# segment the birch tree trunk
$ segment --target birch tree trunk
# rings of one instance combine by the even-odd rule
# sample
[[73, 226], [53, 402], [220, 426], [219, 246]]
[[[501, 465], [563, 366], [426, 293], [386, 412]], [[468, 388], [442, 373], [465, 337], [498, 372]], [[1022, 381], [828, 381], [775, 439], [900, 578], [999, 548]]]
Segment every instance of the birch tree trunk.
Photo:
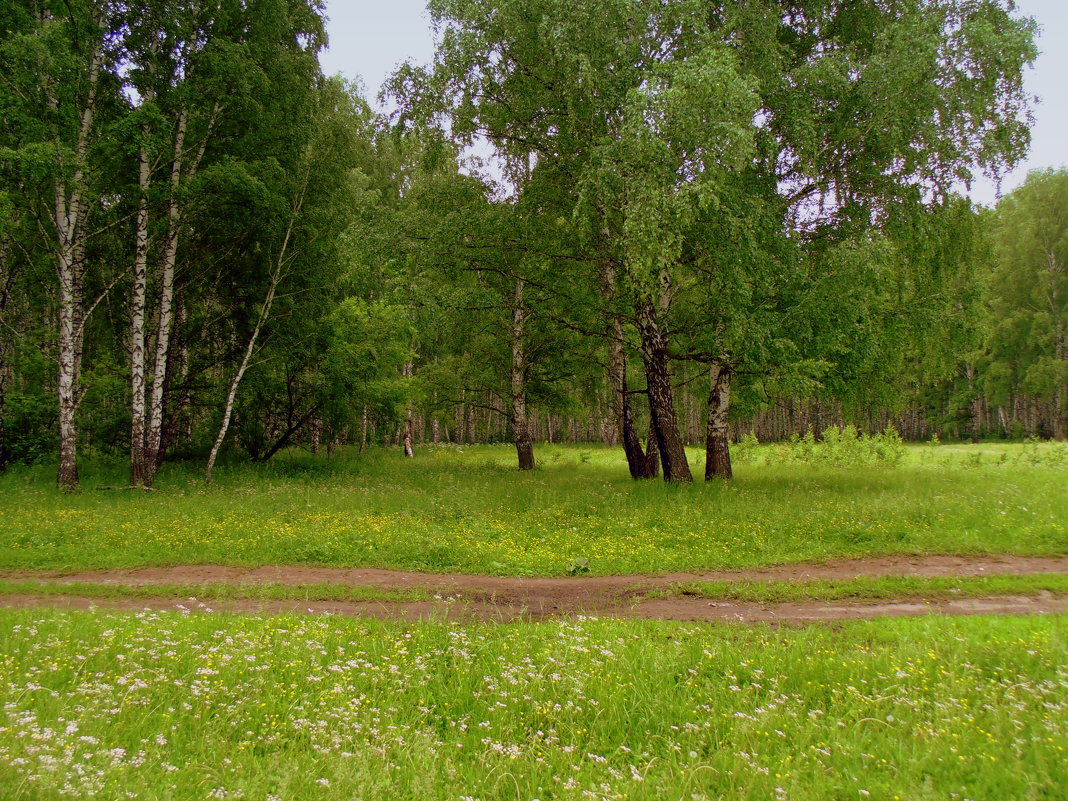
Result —
[[197, 174], [222, 106], [216, 101], [207, 118], [202, 138], [195, 153], [186, 161], [186, 143], [189, 125], [189, 108], [184, 104], [180, 107], [175, 127], [167, 213], [167, 235], [158, 270], [159, 297], [151, 389], [146, 430], [145, 464], [147, 473], [144, 484], [150, 486], [161, 463], [164, 449], [165, 397], [171, 360], [171, 344], [175, 318], [175, 275], [182, 219], [179, 191], [182, 183]]
[[511, 381], [511, 421], [518, 460], [518, 467], [520, 471], [534, 470], [535, 462], [527, 412], [526, 384], [527, 368], [525, 345], [525, 328], [528, 313], [523, 301], [524, 280], [520, 279], [516, 281], [514, 298], [512, 324], [510, 333], [512, 348]]
[[[146, 450], [146, 386], [145, 382], [146, 352], [145, 314], [147, 301], [147, 271], [149, 248], [149, 202], [148, 195], [151, 179], [151, 167], [146, 142], [141, 145], [139, 156], [139, 195], [136, 227], [135, 256], [131, 297], [130, 349], [131, 359], [131, 389], [130, 486], [142, 486], [151, 479]], [[148, 133], [147, 129], [142, 132], [147, 139]]]
[[658, 437], [652, 411], [651, 402], [649, 400], [648, 393], [646, 393], [646, 399], [648, 403], [650, 411], [650, 419], [646, 438], [645, 459], [646, 478], [657, 478], [660, 474], [660, 451], [658, 443]]
[[[405, 410], [405, 417], [402, 436], [404, 455], [408, 458], [414, 458], [413, 425], [413, 410], [410, 398]], [[413, 368], [412, 362], [405, 362], [403, 369], [403, 378], [408, 379], [412, 378]]]
[[[89, 91], [80, 115], [74, 151], [74, 169], [69, 188], [61, 175], [54, 180], [53, 224], [56, 232], [56, 249], [55, 254], [59, 293], [57, 397], [60, 441], [60, 456], [56, 484], [65, 491], [73, 491], [78, 485], [76, 412], [79, 398], [79, 384], [84, 324], [83, 281], [85, 270], [85, 227], [87, 182], [86, 163], [90, 138], [95, 118], [101, 53], [98, 45], [90, 57], [88, 76]], [[48, 101], [55, 109], [59, 105], [53, 96]], [[57, 138], [57, 149], [63, 148]]]
[[715, 363], [711, 369], [711, 386], [708, 405], [706, 444], [706, 459], [705, 480], [722, 479], [731, 479], [733, 475], [729, 447], [729, 430], [728, 417], [729, 411], [731, 370], [725, 365]]
[[158, 310], [156, 344], [146, 440], [146, 459], [143, 483], [147, 486], [151, 485], [160, 464], [165, 392], [173, 318], [175, 266], [180, 235], [181, 213], [178, 195], [182, 174], [188, 118], [187, 107], [183, 106], [179, 113], [174, 142], [167, 216], [167, 237], [159, 269], [160, 296]]

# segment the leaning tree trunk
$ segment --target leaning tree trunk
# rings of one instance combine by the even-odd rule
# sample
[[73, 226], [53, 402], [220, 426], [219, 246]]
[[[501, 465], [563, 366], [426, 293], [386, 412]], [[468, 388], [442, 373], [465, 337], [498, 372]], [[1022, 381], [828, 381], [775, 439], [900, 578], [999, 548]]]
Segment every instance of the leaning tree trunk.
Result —
[[511, 332], [512, 355], [511, 376], [511, 422], [514, 440], [517, 452], [519, 470], [534, 470], [535, 462], [526, 405], [526, 383], [527, 365], [524, 344], [525, 327], [528, 313], [523, 301], [524, 280], [520, 279], [516, 283]]
[[[284, 259], [285, 247], [283, 245], [282, 253], [277, 260], [266, 296], [253, 331], [248, 340], [241, 362], [230, 383], [225, 403], [223, 416], [219, 431], [211, 449], [205, 471], [205, 481], [210, 484], [213, 479], [213, 469], [227, 433], [230, 422], [238, 388], [254, 353], [257, 340], [263, 325], [270, 313], [279, 280]], [[287, 230], [286, 244], [290, 236]]]
[[729, 446], [729, 434], [728, 419], [730, 396], [730, 384], [731, 372], [728, 366], [716, 363], [711, 367], [711, 385], [708, 406], [706, 445], [706, 459], [705, 480], [722, 479], [729, 479], [733, 477]]
[[247, 343], [241, 362], [230, 383], [224, 409], [223, 417], [219, 431], [211, 449], [205, 471], [206, 482], [211, 483], [214, 466], [226, 436], [230, 422], [238, 388], [251, 360], [259, 336], [263, 326], [270, 315], [278, 285], [281, 280], [295, 226], [302, 210], [310, 175], [310, 170], [306, 174], [298, 195], [293, 203], [284, 236], [275, 260], [267, 292], [263, 303], [260, 308], [256, 323]]
[[[615, 427], [626, 456], [631, 477], [637, 479], [650, 477], [647, 455], [643, 450], [633, 422], [633, 417], [627, 383], [627, 372], [622, 320], [619, 314], [611, 314], [606, 330], [608, 346], [608, 377], [611, 390], [609, 401]], [[615, 267], [608, 259], [602, 263], [600, 276], [601, 282], [601, 297], [607, 303], [614, 299], [616, 291], [616, 278]]]
[[684, 443], [680, 435], [674, 401], [674, 393], [668, 361], [667, 338], [652, 300], [646, 299], [639, 303], [637, 311], [638, 326], [645, 369], [651, 414], [651, 426], [655, 429], [657, 445], [660, 454], [664, 480], [672, 482], [691, 482], [692, 476], [685, 452]]

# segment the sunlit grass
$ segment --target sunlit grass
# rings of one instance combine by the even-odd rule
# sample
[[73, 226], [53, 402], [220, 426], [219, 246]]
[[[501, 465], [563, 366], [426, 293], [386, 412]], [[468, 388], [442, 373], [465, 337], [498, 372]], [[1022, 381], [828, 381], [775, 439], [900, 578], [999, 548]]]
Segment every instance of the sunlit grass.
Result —
[[619, 450], [586, 446], [539, 446], [539, 469], [527, 475], [514, 470], [514, 450], [506, 446], [421, 448], [413, 461], [391, 452], [340, 453], [331, 458], [290, 453], [265, 465], [226, 464], [217, 471], [217, 486], [203, 484], [197, 465], [166, 465], [153, 493], [94, 488], [124, 483], [124, 465], [86, 464], [84, 492], [68, 497], [55, 490], [48, 467], [15, 468], [0, 479], [0, 569], [116, 567], [186, 563], [266, 564], [297, 563], [521, 575], [562, 574], [575, 558], [588, 558], [591, 571], [598, 574], [726, 568], [873, 554], [996, 553], [1043, 555], [1068, 554], [1068, 469], [1053, 459], [1057, 446], [1003, 445], [912, 447], [899, 467], [848, 468], [777, 462], [777, 445], [760, 446], [753, 460], [739, 463], [735, 482], [678, 486], [629, 480]]

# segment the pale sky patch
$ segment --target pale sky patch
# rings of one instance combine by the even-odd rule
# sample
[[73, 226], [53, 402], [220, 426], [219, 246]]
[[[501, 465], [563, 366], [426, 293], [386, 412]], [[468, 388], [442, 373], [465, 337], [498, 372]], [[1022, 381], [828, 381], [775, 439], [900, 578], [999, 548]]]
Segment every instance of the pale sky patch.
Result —
[[[432, 59], [434, 44], [424, 0], [326, 0], [330, 46], [321, 58], [326, 74], [339, 73], [364, 85], [368, 99], [375, 100], [387, 76], [406, 60], [425, 65]], [[1020, 185], [1030, 169], [1061, 168], [1068, 164], [1065, 149], [1068, 138], [1068, 0], [1016, 0], [1019, 13], [1036, 18], [1042, 29], [1039, 40], [1040, 56], [1027, 76], [1027, 91], [1039, 97], [1030, 153], [1024, 163], [1004, 179], [1002, 191], [1007, 192]], [[996, 189], [991, 181], [981, 180], [974, 185], [971, 194], [973, 200], [990, 205], [996, 201]]]

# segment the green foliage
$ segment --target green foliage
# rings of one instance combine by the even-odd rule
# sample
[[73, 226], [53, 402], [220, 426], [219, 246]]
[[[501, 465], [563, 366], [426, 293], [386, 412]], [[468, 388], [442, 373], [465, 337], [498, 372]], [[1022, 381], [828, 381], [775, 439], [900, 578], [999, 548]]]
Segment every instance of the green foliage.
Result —
[[756, 460], [758, 452], [759, 441], [753, 432], [746, 432], [732, 448], [731, 455], [732, 461], [740, 464], [744, 464], [752, 462]]
[[29, 464], [48, 458], [55, 452], [58, 438], [55, 429], [55, 401], [51, 396], [8, 393], [5, 400], [5, 444], [11, 454], [11, 458]]
[[990, 280], [989, 303], [990, 313], [989, 364], [986, 370], [987, 393], [1003, 403], [1015, 392], [1040, 396], [1053, 404], [1056, 433], [1063, 438], [1068, 418], [1068, 223], [1068, 171], [1032, 172], [1023, 186], [1003, 199], [997, 209], [996, 231], [999, 263]]
[[588, 559], [584, 557], [576, 557], [567, 564], [565, 572], [569, 576], [574, 576], [586, 574], [590, 573], [590, 564]]
[[783, 461], [810, 464], [826, 464], [838, 467], [893, 466], [900, 464], [905, 455], [905, 447], [898, 433], [892, 426], [888, 426], [884, 431], [873, 435], [865, 435], [858, 432], [855, 426], [847, 425], [840, 428], [832, 427], [823, 431], [818, 440], [810, 429], [804, 436], [794, 436], [778, 448]]

